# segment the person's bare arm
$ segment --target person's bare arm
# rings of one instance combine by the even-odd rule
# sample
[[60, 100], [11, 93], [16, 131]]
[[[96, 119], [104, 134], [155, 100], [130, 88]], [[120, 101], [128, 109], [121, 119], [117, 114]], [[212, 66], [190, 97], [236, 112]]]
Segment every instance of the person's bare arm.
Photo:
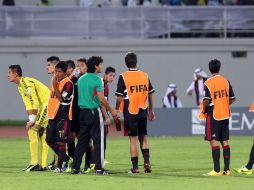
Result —
[[148, 120], [151, 121], [155, 119], [155, 115], [153, 109], [153, 93], [152, 93], [148, 95], [149, 107], [148, 116]]
[[109, 110], [109, 111], [113, 117], [118, 117], [118, 114], [116, 110], [112, 108], [111, 107], [107, 101], [104, 96], [104, 93], [102, 92], [97, 92], [97, 95], [101, 103], [105, 108], [105, 109]]
[[57, 78], [55, 75], [52, 81], [52, 84], [55, 92], [56, 94], [57, 99], [61, 102], [62, 102], [62, 99], [61, 94], [58, 88], [58, 85]]

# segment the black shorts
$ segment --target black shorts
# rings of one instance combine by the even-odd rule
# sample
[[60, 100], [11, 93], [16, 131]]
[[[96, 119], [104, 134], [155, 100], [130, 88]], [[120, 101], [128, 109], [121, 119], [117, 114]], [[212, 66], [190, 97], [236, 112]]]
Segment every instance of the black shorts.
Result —
[[147, 135], [147, 117], [140, 118], [132, 117], [128, 117], [126, 118], [125, 119], [125, 130], [129, 131], [128, 132], [128, 136], [142, 136]]
[[53, 120], [49, 120], [49, 122], [46, 131], [46, 141], [49, 145], [50, 144], [58, 142], [62, 142], [67, 143], [68, 141], [69, 136], [70, 132], [70, 120], [66, 119], [55, 119]]
[[213, 140], [220, 141], [225, 141], [229, 140], [229, 119], [221, 120], [215, 120], [213, 117], [213, 113], [207, 113], [206, 123], [205, 130], [205, 140], [209, 141]]

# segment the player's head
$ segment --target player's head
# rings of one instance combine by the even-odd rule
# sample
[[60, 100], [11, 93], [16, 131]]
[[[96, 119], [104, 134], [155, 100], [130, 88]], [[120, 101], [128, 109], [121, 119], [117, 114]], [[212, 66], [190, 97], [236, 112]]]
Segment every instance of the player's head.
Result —
[[80, 72], [81, 75], [85, 74], [87, 71], [87, 62], [86, 58], [80, 58], [78, 59], [77, 60], [77, 68]]
[[112, 67], [107, 67], [105, 71], [104, 80], [107, 82], [112, 83], [115, 77], [115, 69]]
[[56, 63], [55, 70], [55, 76], [57, 77], [58, 81], [60, 81], [66, 77], [66, 74], [68, 66], [67, 65], [65, 61], [60, 61], [57, 65]]
[[136, 68], [137, 62], [137, 57], [135, 53], [130, 52], [126, 54], [125, 59], [126, 66], [129, 68]]
[[53, 56], [51, 56], [47, 58], [47, 68], [48, 74], [53, 74], [55, 70], [55, 65], [60, 61], [59, 57]]
[[68, 60], [66, 61], [67, 67], [67, 73], [66, 71], [67, 76], [70, 76], [73, 72], [76, 67], [76, 66], [73, 60]]
[[90, 73], [101, 73], [101, 71], [103, 67], [102, 62], [103, 64], [103, 59], [99, 56], [94, 56], [90, 57], [87, 61], [87, 72]]
[[9, 82], [13, 82], [17, 83], [19, 80], [21, 76], [22, 78], [22, 70], [20, 66], [21, 65], [11, 65], [7, 68], [9, 68], [8, 74], [8, 78]]
[[214, 59], [210, 61], [209, 64], [209, 69], [212, 74], [214, 74], [219, 73], [221, 65], [221, 62], [219, 60], [215, 59]]

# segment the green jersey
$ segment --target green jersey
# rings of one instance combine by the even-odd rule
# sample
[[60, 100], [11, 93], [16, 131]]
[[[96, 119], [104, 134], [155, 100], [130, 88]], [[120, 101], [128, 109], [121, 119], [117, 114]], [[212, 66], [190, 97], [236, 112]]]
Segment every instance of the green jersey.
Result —
[[101, 78], [94, 73], [87, 73], [80, 77], [80, 78], [78, 81], [78, 104], [80, 108], [86, 108], [93, 109], [97, 108], [102, 105], [101, 104], [99, 99], [97, 95], [97, 92], [102, 92], [104, 91], [103, 87], [103, 83]]

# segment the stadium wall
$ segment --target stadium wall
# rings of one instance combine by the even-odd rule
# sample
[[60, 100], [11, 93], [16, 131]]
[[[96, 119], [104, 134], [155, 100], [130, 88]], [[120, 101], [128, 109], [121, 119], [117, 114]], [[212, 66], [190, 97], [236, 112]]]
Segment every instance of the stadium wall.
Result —
[[[254, 67], [253, 61], [254, 59], [254, 39], [177, 39], [125, 40], [108, 40], [104, 41], [98, 40], [87, 40], [60, 39], [56, 40], [44, 39], [27, 39], [23, 40], [13, 39], [0, 40], [0, 83], [1, 95], [0, 104], [1, 106], [0, 119], [11, 119], [15, 120], [22, 119], [26, 119], [26, 115], [22, 101], [18, 93], [15, 84], [10, 84], [7, 79], [8, 64], [20, 64], [23, 69], [24, 76], [35, 77], [49, 86], [51, 76], [47, 75], [46, 64], [46, 59], [48, 56], [55, 55], [59, 56], [62, 60], [67, 59], [76, 59], [82, 56], [88, 57], [92, 55], [99, 55], [104, 58], [104, 67], [111, 65], [116, 68], [118, 74], [122, 72], [126, 69], [124, 63], [124, 56], [126, 52], [131, 51], [136, 52], [138, 56], [138, 64], [140, 69], [148, 72], [153, 85], [156, 90], [155, 99], [155, 107], [161, 107], [164, 94], [169, 83], [176, 83], [178, 87], [178, 96], [182, 101], [184, 107], [191, 107], [195, 106], [195, 98], [187, 96], [185, 92], [193, 79], [193, 70], [198, 67], [202, 67], [208, 74], [208, 69], [207, 64], [210, 59], [219, 58], [222, 62], [222, 69], [221, 73], [229, 79], [235, 91], [237, 100], [234, 106], [248, 106], [254, 99], [254, 90], [251, 84]], [[114, 105], [114, 91], [116, 87], [117, 79], [110, 87], [110, 103]], [[233, 58], [231, 53], [235, 51], [239, 55], [244, 57]]]

